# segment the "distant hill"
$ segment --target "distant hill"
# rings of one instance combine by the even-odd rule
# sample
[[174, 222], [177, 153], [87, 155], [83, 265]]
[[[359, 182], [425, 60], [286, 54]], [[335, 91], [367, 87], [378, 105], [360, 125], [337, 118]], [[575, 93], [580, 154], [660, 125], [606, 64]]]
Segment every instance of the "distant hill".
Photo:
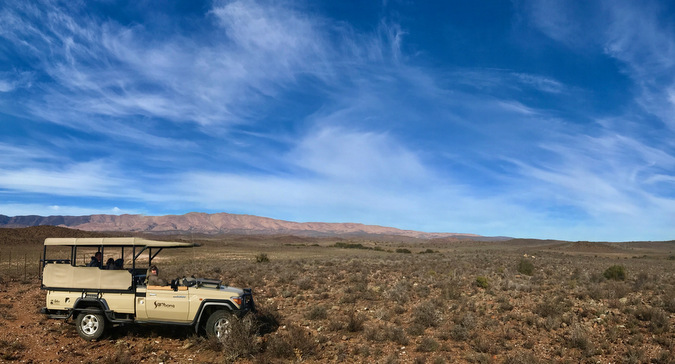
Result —
[[44, 240], [49, 237], [105, 237], [110, 235], [105, 233], [76, 230], [63, 227], [51, 226], [42, 225], [44, 226], [37, 226], [21, 228], [3, 228], [0, 225], [0, 246], [14, 246], [39, 245], [43, 244]]
[[77, 216], [19, 216], [11, 217], [0, 214], [0, 227], [16, 228], [48, 225], [66, 227], [86, 231], [123, 232], [142, 232], [160, 234], [191, 233], [215, 235], [224, 234], [280, 234], [310, 236], [399, 236], [426, 239], [439, 238], [463, 240], [508, 240], [504, 237], [486, 237], [474, 234], [452, 233], [431, 233], [398, 229], [390, 227], [352, 223], [293, 222], [249, 215], [222, 213], [209, 214], [193, 212], [182, 215], [147, 216], [143, 215], [99, 215]]

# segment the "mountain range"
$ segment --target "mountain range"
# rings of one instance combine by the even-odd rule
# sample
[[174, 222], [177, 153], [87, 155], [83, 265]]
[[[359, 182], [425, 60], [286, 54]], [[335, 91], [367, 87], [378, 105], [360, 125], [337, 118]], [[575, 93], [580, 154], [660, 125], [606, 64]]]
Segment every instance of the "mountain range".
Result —
[[106, 215], [102, 214], [81, 216], [11, 216], [0, 215], [0, 227], [13, 228], [48, 225], [65, 227], [87, 231], [163, 233], [191, 233], [215, 235], [220, 234], [280, 234], [312, 236], [396, 236], [426, 239], [439, 238], [446, 238], [462, 240], [501, 240], [507, 238], [499, 237], [486, 237], [474, 234], [452, 233], [432, 233], [355, 223], [294, 222], [250, 215], [223, 213], [204, 213], [193, 212], [182, 215], [148, 216], [144, 215]]

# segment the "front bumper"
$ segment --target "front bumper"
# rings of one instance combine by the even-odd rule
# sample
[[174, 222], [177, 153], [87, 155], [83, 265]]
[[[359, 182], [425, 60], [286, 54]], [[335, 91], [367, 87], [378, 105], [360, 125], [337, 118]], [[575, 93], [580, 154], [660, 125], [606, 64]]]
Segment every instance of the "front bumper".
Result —
[[255, 305], [252, 294], [252, 290], [249, 288], [244, 288], [244, 294], [240, 297], [242, 297], [242, 303], [240, 306], [240, 311], [242, 315], [248, 313], [246, 312], [250, 312], [255, 313], [256, 311]]

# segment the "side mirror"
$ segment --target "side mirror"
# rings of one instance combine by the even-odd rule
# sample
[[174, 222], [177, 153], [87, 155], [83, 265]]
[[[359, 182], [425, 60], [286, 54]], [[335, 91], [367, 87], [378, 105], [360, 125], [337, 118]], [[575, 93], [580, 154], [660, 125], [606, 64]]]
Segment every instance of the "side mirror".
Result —
[[172, 280], [170, 285], [172, 290], [177, 291], [178, 289], [178, 281], [179, 280], [176, 279]]

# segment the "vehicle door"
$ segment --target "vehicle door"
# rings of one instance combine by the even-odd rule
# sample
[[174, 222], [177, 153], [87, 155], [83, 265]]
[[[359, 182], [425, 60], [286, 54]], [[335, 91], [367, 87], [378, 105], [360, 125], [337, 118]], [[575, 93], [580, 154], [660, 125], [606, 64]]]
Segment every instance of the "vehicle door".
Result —
[[189, 296], [187, 287], [181, 286], [175, 290], [169, 286], [147, 286], [146, 301], [145, 307], [148, 320], [157, 321], [187, 321], [189, 310]]

